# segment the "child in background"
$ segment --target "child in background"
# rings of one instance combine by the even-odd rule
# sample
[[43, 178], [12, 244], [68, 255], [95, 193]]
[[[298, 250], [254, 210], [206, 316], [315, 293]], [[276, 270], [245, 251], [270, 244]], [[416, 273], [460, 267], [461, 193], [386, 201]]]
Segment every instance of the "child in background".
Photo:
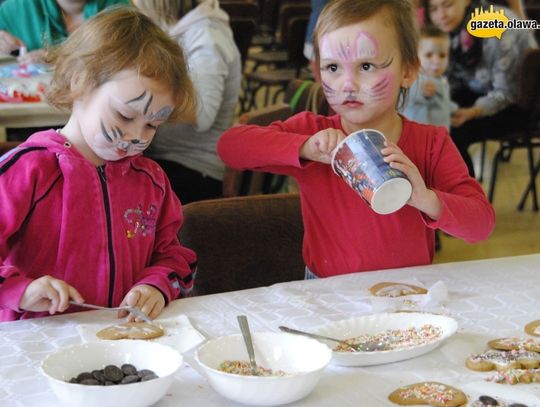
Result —
[[403, 114], [409, 119], [422, 123], [445, 126], [449, 130], [451, 113], [459, 108], [450, 100], [450, 89], [447, 79], [444, 74], [448, 65], [450, 44], [448, 34], [433, 26], [426, 26], [421, 29], [420, 34], [418, 53], [421, 68], [417, 79], [411, 87]]
[[[0, 309], [0, 321], [47, 315], [68, 310], [70, 300], [108, 306], [129, 305], [138, 307], [151, 318], [156, 318], [168, 302], [189, 291], [193, 283], [194, 252], [180, 245], [177, 236], [182, 220], [181, 206], [165, 175], [156, 163], [141, 155], [153, 139], [157, 126], [168, 120], [192, 121], [195, 109], [194, 93], [187, 71], [181, 48], [147, 17], [128, 7], [102, 12], [81, 26], [54, 53], [52, 59], [55, 69], [48, 96], [53, 106], [71, 109], [69, 121], [63, 128], [35, 133], [24, 143], [0, 159]], [[82, 310], [72, 305], [68, 311]]]
[[[232, 128], [223, 135], [218, 144], [218, 152], [226, 164], [234, 168], [252, 169], [293, 176], [298, 181], [305, 230], [302, 254], [307, 265], [306, 278], [324, 277], [353, 272], [428, 264], [432, 261], [434, 250], [434, 230], [439, 228], [451, 235], [473, 242], [488, 238], [494, 226], [494, 211], [478, 183], [468, 175], [467, 168], [444, 128], [410, 122], [396, 111], [408, 87], [415, 81], [418, 69], [416, 21], [410, 3], [405, 0], [335, 0], [326, 5], [319, 18], [314, 35], [315, 55], [321, 70], [322, 85], [329, 104], [337, 114], [330, 117], [317, 116], [310, 112], [302, 112], [283, 122], [276, 122], [266, 127], [249, 125]], [[391, 167], [403, 171], [412, 185], [412, 195], [407, 205], [392, 214], [378, 215], [329, 166], [333, 150], [346, 135], [363, 128], [377, 129], [387, 136], [386, 146], [382, 151]]]

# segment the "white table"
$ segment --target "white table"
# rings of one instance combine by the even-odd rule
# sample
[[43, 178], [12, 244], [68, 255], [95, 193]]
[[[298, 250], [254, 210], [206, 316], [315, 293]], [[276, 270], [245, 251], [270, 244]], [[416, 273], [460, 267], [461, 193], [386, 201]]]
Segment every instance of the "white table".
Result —
[[[459, 324], [458, 333], [433, 352], [410, 360], [384, 365], [360, 368], [349, 368], [329, 365], [315, 392], [293, 406], [357, 406], [373, 407], [394, 405], [386, 400], [387, 394], [399, 386], [425, 380], [441, 381], [459, 387], [475, 381], [481, 381], [489, 374], [470, 371], [463, 365], [468, 352], [483, 352], [487, 340], [505, 336], [524, 336], [523, 325], [540, 317], [540, 254], [533, 255], [362, 273], [319, 280], [290, 282], [262, 288], [184, 299], [172, 302], [165, 315], [186, 314], [196, 328], [209, 338], [238, 332], [236, 314], [247, 314], [253, 331], [276, 331], [279, 324], [308, 330], [329, 321], [339, 320], [355, 315], [368, 314], [371, 310], [367, 288], [376, 282], [415, 277], [428, 287], [441, 279], [449, 289], [449, 301], [446, 307], [446, 313], [456, 318]], [[91, 311], [74, 314], [14, 322], [0, 323], [0, 406], [57, 406], [59, 403], [38, 371], [39, 362], [49, 353], [61, 347], [82, 343], [76, 326], [98, 316], [103, 317], [103, 311]], [[205, 379], [187, 364], [178, 373], [168, 395], [157, 406], [207, 407], [218, 406], [237, 406], [212, 391]], [[540, 395], [540, 384], [520, 385], [511, 388]]]

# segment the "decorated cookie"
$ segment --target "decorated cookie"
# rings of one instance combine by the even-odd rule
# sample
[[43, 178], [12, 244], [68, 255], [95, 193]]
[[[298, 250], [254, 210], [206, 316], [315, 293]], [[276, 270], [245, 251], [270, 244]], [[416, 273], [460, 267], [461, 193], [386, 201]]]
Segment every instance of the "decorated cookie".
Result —
[[143, 322], [127, 322], [129, 323], [118, 324], [105, 328], [96, 333], [96, 336], [101, 339], [113, 340], [122, 339], [151, 339], [163, 336], [165, 332], [160, 326]]
[[536, 352], [540, 352], [540, 340], [532, 338], [517, 338], [513, 337], [511, 338], [501, 338], [493, 340], [488, 342], [488, 344], [491, 348], [501, 350], [515, 350], [524, 349], [530, 351]]
[[388, 396], [389, 400], [400, 405], [424, 405], [446, 407], [455, 407], [465, 405], [467, 401], [466, 395], [460, 390], [442, 383], [434, 382], [421, 382], [398, 388]]
[[486, 395], [482, 395], [476, 400], [471, 404], [471, 407], [528, 407], [527, 405], [520, 403], [512, 401], [502, 399], [497, 397], [493, 397]]
[[524, 329], [525, 332], [530, 335], [540, 337], [540, 320], [536, 320], [527, 324]]
[[491, 349], [480, 354], [472, 354], [467, 357], [466, 362], [466, 366], [472, 370], [481, 371], [485, 371], [496, 370], [500, 371], [512, 368], [536, 368], [540, 366], [540, 353], [528, 351], [524, 349], [507, 351], [501, 350], [495, 350]]
[[512, 368], [504, 371], [498, 372], [492, 376], [488, 377], [486, 380], [491, 382], [511, 384], [511, 385], [519, 383], [540, 383], [540, 368], [532, 369], [518, 369]]
[[375, 296], [386, 297], [397, 297], [411, 295], [426, 294], [428, 289], [410, 284], [391, 282], [381, 282], [369, 288], [370, 293]]

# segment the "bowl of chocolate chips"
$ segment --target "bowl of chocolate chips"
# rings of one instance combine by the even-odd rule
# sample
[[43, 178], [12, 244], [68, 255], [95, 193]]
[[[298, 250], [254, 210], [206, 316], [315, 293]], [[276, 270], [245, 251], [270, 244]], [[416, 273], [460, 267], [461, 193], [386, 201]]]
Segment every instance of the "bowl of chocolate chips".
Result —
[[110, 405], [116, 407], [143, 407], [152, 405], [164, 396], [172, 383], [175, 374], [182, 365], [183, 359], [180, 353], [171, 347], [157, 343], [138, 340], [119, 340], [112, 342], [95, 342], [64, 348], [48, 355], [42, 362], [40, 367], [50, 386], [60, 401], [72, 407], [90, 407]]

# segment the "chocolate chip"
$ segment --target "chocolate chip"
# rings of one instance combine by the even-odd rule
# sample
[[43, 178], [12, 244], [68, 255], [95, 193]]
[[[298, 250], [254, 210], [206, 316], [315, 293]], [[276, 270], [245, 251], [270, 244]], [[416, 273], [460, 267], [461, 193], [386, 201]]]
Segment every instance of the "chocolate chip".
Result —
[[99, 381], [96, 381], [98, 380], [91, 378], [93, 379], [85, 379], [81, 381], [80, 380], [80, 384], [85, 385], [100, 385]]
[[93, 378], [97, 380], [100, 384], [104, 384], [106, 380], [103, 370], [93, 370], [92, 373]]
[[155, 374], [154, 372], [148, 369], [143, 369], [137, 372], [138, 376], [142, 378], [146, 376], [151, 374]]
[[486, 405], [495, 406], [499, 406], [499, 404], [497, 400], [489, 396], [483, 395], [479, 397], [479, 401]]
[[527, 405], [519, 403], [514, 403], [508, 406], [509, 407], [528, 407]]
[[137, 371], [136, 367], [130, 364], [123, 364], [121, 367], [121, 369], [126, 376], [133, 375], [137, 375]]
[[127, 375], [121, 380], [121, 384], [126, 384], [133, 383], [141, 381], [141, 378], [137, 375]]
[[155, 373], [151, 373], [151, 374], [146, 375], [141, 378], [141, 381], [146, 381], [158, 378], [158, 377]]
[[120, 382], [124, 376], [124, 374], [120, 368], [114, 365], [108, 365], [102, 370], [104, 370], [104, 374], [106, 379], [112, 381], [116, 383]]
[[83, 381], [83, 380], [90, 379], [94, 379], [92, 373], [88, 372], [81, 372], [76, 378], [77, 382], [79, 383]]

